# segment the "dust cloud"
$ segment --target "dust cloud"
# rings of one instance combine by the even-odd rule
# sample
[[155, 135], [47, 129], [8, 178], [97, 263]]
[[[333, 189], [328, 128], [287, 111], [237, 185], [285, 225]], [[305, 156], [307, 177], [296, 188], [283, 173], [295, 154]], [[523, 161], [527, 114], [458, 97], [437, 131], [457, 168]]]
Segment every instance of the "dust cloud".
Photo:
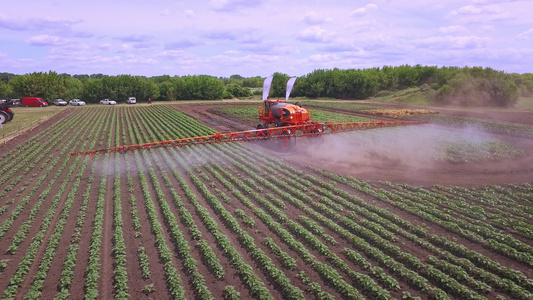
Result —
[[[280, 139], [253, 142], [250, 143], [261, 147], [256, 149], [267, 149], [273, 151], [266, 151], [264, 155], [273, 155], [283, 158], [294, 159], [301, 163], [308, 163], [316, 167], [338, 168], [363, 172], [378, 170], [382, 171], [391, 170], [395, 172], [432, 171], [437, 170], [446, 159], [443, 148], [462, 143], [482, 143], [492, 139], [489, 134], [473, 127], [468, 127], [459, 129], [430, 124], [365, 130], [344, 133], [326, 135], [319, 137], [293, 139], [289, 150], [280, 150]], [[183, 168], [190, 169], [208, 163], [225, 164], [224, 158], [211, 148], [201, 146], [173, 149], [166, 153], [170, 158], [173, 165], [168, 165], [157, 151], [145, 153], [140, 165], [136, 163], [134, 154], [130, 152], [117, 156], [110, 156], [105, 166], [100, 156], [96, 163], [98, 172], [105, 175], [122, 174], [127, 173], [127, 164], [131, 172], [146, 171], [151, 167], [156, 167], [154, 161], [160, 161], [164, 170], [168, 170], [179, 165]], [[122, 160], [116, 169], [114, 159]], [[181, 162], [176, 161], [178, 154]]]
[[[225, 164], [226, 160], [218, 154], [218, 150], [212, 148], [206, 145], [195, 145], [197, 146], [173, 148], [172, 147], [152, 150], [140, 150], [145, 153], [137, 152], [140, 157], [139, 164], [135, 157], [136, 152], [127, 152], [122, 154], [110, 155], [104, 165], [104, 155], [95, 156], [93, 163], [97, 164], [96, 171], [99, 174], [110, 176], [118, 174], [126, 174], [129, 170], [134, 174], [140, 171], [148, 172], [150, 168], [159, 169], [169, 172], [174, 168], [182, 168], [186, 170], [192, 169], [196, 167], [200, 167], [207, 163], [212, 163]], [[166, 152], [165, 156], [170, 159], [170, 164], [164, 159], [162, 150]], [[119, 160], [118, 166], [114, 164], [116, 160]], [[161, 166], [155, 165], [157, 161]]]
[[365, 130], [346, 133], [327, 135], [320, 138], [310, 138], [303, 142], [296, 142], [295, 151], [300, 155], [305, 156], [308, 161], [329, 165], [337, 165], [344, 168], [351, 166], [355, 167], [398, 168], [409, 170], [429, 170], [434, 168], [446, 158], [442, 151], [445, 146], [466, 142], [473, 143], [483, 143], [489, 139], [488, 135], [480, 130], [472, 127], [459, 129], [440, 126], [432, 124]]

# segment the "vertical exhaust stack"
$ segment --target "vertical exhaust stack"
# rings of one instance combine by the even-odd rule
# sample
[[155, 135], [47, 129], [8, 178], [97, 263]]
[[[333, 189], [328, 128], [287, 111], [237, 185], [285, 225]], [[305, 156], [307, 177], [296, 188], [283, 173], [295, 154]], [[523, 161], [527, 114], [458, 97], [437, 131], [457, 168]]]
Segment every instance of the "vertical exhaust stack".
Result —
[[270, 91], [271, 85], [273, 78], [273, 76], [272, 76], [265, 78], [263, 89], [263, 96], [262, 100], [264, 101], [268, 98]]
[[292, 90], [297, 77], [293, 77], [289, 79], [287, 83], [286, 93], [286, 97], [285, 100], [288, 101], [288, 99]]

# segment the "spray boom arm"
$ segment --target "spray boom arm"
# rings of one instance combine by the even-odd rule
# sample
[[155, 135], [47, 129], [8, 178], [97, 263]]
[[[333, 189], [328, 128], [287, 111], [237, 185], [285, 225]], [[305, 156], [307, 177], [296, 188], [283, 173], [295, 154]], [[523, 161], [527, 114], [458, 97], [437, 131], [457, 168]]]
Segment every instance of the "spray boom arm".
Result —
[[100, 154], [111, 153], [125, 153], [130, 151], [174, 147], [179, 147], [204, 144], [209, 144], [227, 142], [249, 141], [279, 138], [306, 137], [317, 136], [327, 134], [377, 128], [420, 124], [420, 122], [412, 121], [404, 121], [388, 122], [378, 121], [376, 122], [359, 122], [337, 123], [326, 123], [322, 124], [316, 123], [253, 130], [236, 132], [222, 133], [217, 133], [210, 135], [163, 141], [131, 145], [122, 146], [72, 153], [71, 156], [80, 156], [87, 155], [91, 156]]

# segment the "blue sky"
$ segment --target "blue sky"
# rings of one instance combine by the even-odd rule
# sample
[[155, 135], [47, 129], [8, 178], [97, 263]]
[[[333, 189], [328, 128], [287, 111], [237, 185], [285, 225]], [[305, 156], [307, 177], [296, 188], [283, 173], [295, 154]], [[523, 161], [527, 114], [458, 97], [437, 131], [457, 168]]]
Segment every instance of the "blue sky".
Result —
[[533, 0], [454, 0], [440, 1], [418, 0], [380, 0], [370, 1], [348, 0], [209, 0], [183, 1], [157, 0], [152, 1], [120, 0], [67, 1], [63, 0], [19, 0], [3, 2], [0, 12], [0, 71], [18, 74], [54, 71], [59, 73], [80, 74], [102, 73], [109, 75], [127, 74], [148, 76], [167, 75], [207, 75], [227, 77], [234, 74], [245, 76], [267, 76], [275, 72], [296, 76], [306, 75], [316, 69], [339, 69], [365, 68], [402, 65], [471, 66], [489, 67], [511, 73], [533, 73]]

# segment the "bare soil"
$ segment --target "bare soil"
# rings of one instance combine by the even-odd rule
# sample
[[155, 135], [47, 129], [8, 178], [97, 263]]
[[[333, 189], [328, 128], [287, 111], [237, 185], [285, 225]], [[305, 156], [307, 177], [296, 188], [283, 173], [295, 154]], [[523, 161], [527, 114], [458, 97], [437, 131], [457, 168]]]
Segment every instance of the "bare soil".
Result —
[[[131, 188], [125, 178], [131, 175], [137, 181], [139, 171], [148, 176], [148, 168], [153, 167], [157, 175], [154, 183], [150, 178], [148, 192], [157, 212], [157, 221], [164, 226], [162, 231], [166, 244], [174, 254], [172, 263], [178, 270], [187, 299], [192, 299], [196, 296], [191, 276], [187, 271], [168, 224], [163, 216], [163, 206], [156, 192], [156, 182], [163, 188], [164, 198], [168, 203], [189, 246], [191, 255], [211, 292], [218, 299], [226, 285], [235, 286], [244, 300], [253, 297], [233, 266], [231, 260], [216, 244], [215, 239], [197, 213], [196, 208], [168, 169], [155, 164], [162, 159], [156, 156], [143, 157], [145, 164], [138, 170], [133, 153], [120, 156], [122, 204], [122, 226], [126, 248], [129, 294], [136, 299], [169, 299], [165, 272], [150, 223], [142, 188], [135, 180]], [[453, 185], [474, 186], [492, 184], [533, 182], [533, 140], [508, 136], [490, 136], [514, 144], [524, 150], [524, 155], [516, 159], [463, 163], [436, 162], [431, 164], [418, 164], [385, 155], [399, 149], [394, 147], [385, 152], [364, 150], [372, 159], [356, 159], [361, 147], [350, 148], [345, 144], [333, 145], [344, 136], [330, 140], [302, 140], [291, 151], [281, 152], [268, 144], [255, 143], [250, 145], [268, 156], [278, 157], [297, 165], [299, 169], [326, 180], [316, 169], [349, 175], [372, 182], [388, 181], [421, 185]], [[103, 166], [103, 155], [90, 161], [82, 177], [82, 181], [55, 256], [44, 283], [42, 298], [50, 299], [58, 293], [58, 283], [80, 210], [83, 192], [87, 187], [91, 166], [96, 165], [96, 173], [89, 191], [90, 200], [85, 214], [70, 293], [72, 299], [84, 298], [87, 265], [100, 182], [102, 178], [106, 178], [103, 232], [100, 259], [99, 298], [108, 299], [115, 296], [113, 239], [114, 235], [114, 163], [111, 158], [107, 166]], [[307, 289], [297, 278], [297, 271], [304, 271], [325, 290], [338, 298], [342, 297], [254, 214], [254, 209], [241, 202], [203, 167], [193, 172], [199, 177], [201, 172], [209, 178], [211, 192], [218, 188], [233, 200], [222, 205], [231, 213], [240, 208], [258, 224], [255, 228], [243, 227], [259, 247], [273, 259], [275, 265], [291, 279], [291, 283], [303, 290]], [[522, 272], [531, 279], [533, 275], [531, 268], [494, 253], [477, 244], [441, 228], [388, 203], [381, 203], [374, 198], [345, 186], [347, 190], [370, 203], [376, 203], [413, 224], [427, 227], [429, 233], [444, 236], [499, 262]], [[47, 199], [16, 254], [8, 255], [5, 251], [29, 214], [29, 208], [38, 200], [36, 195], [0, 241], [0, 258], [9, 260], [8, 266], [0, 275], [0, 292], [5, 289], [23, 257], [26, 249], [39, 230], [40, 222], [52, 199]], [[198, 189], [192, 188], [199, 202], [218, 223], [219, 231], [226, 236], [246, 264], [252, 266], [254, 274], [264, 283], [272, 296], [277, 299], [284, 296], [243, 246], [237, 235], [232, 232]], [[225, 280], [217, 280], [204, 263], [196, 246], [197, 242], [189, 231], [170, 191], [171, 187], [176, 189], [185, 209], [190, 212], [204, 239], [210, 244], [226, 272]], [[254, 128], [254, 124], [243, 124], [208, 112], [213, 106], [186, 105], [178, 104], [177, 108], [218, 131], [227, 132], [245, 127]], [[58, 209], [40, 248], [35, 262], [19, 290], [19, 299], [27, 294], [52, 231], [62, 210]], [[298, 258], [296, 271], [284, 270], [278, 259], [261, 242], [270, 236], [282, 250]], [[69, 115], [65, 113], [45, 124], [20, 136], [0, 149], [5, 152], [42, 132], [49, 126]], [[421, 260], [435, 254], [423, 249], [407, 239], [401, 238], [396, 244]], [[352, 246], [338, 233], [326, 228], [325, 233], [335, 238], [340, 244], [327, 247], [337, 256], [343, 258], [343, 248]], [[151, 277], [147, 279], [141, 277], [137, 252], [143, 246], [149, 258]], [[287, 208], [284, 212], [290, 220], [297, 220], [301, 216], [313, 217], [307, 211], [287, 201]], [[130, 201], [132, 195], [142, 226], [138, 231], [133, 228], [132, 215], [133, 207]], [[422, 292], [412, 288], [403, 278], [397, 278], [404, 289], [415, 296], [424, 296]], [[232, 176], [244, 179], [249, 175], [228, 163]], [[278, 175], [265, 171], [260, 175], [275, 184], [279, 180]], [[20, 185], [6, 195], [6, 199], [13, 197], [18, 201], [27, 193], [28, 189], [20, 195], [15, 194]], [[0, 224], [4, 223], [16, 205], [3, 203], [10, 207], [0, 218]], [[187, 172], [180, 168], [180, 175], [190, 187], [194, 186]], [[116, 132], [110, 129], [100, 137], [100, 145]], [[350, 269], [369, 274], [366, 270], [346, 260]], [[144, 132], [150, 130], [147, 124], [137, 120], [135, 126]], [[320, 260], [326, 261], [320, 252], [309, 247], [310, 252]], [[164, 183], [163, 171], [171, 177], [169, 187]], [[392, 298], [402, 298], [401, 291], [391, 291]], [[154, 293], [143, 293], [143, 289], [153, 284]], [[226, 153], [231, 161], [240, 159], [237, 154]], [[71, 183], [61, 198], [60, 204], [64, 203]], [[58, 180], [74, 181], [63, 173]], [[36, 166], [32, 171], [40, 175], [43, 171]], [[92, 139], [84, 132], [78, 139]], [[392, 128], [390, 137], [401, 131]], [[57, 145], [51, 152], [57, 151], [63, 146]], [[266, 189], [262, 196], [274, 192]], [[213, 157], [214, 162], [222, 164], [217, 157]], [[364, 132], [354, 132], [355, 137]], [[242, 159], [252, 161], [251, 156]], [[52, 196], [58, 188], [54, 187]], [[136, 143], [128, 138], [127, 142]]]

